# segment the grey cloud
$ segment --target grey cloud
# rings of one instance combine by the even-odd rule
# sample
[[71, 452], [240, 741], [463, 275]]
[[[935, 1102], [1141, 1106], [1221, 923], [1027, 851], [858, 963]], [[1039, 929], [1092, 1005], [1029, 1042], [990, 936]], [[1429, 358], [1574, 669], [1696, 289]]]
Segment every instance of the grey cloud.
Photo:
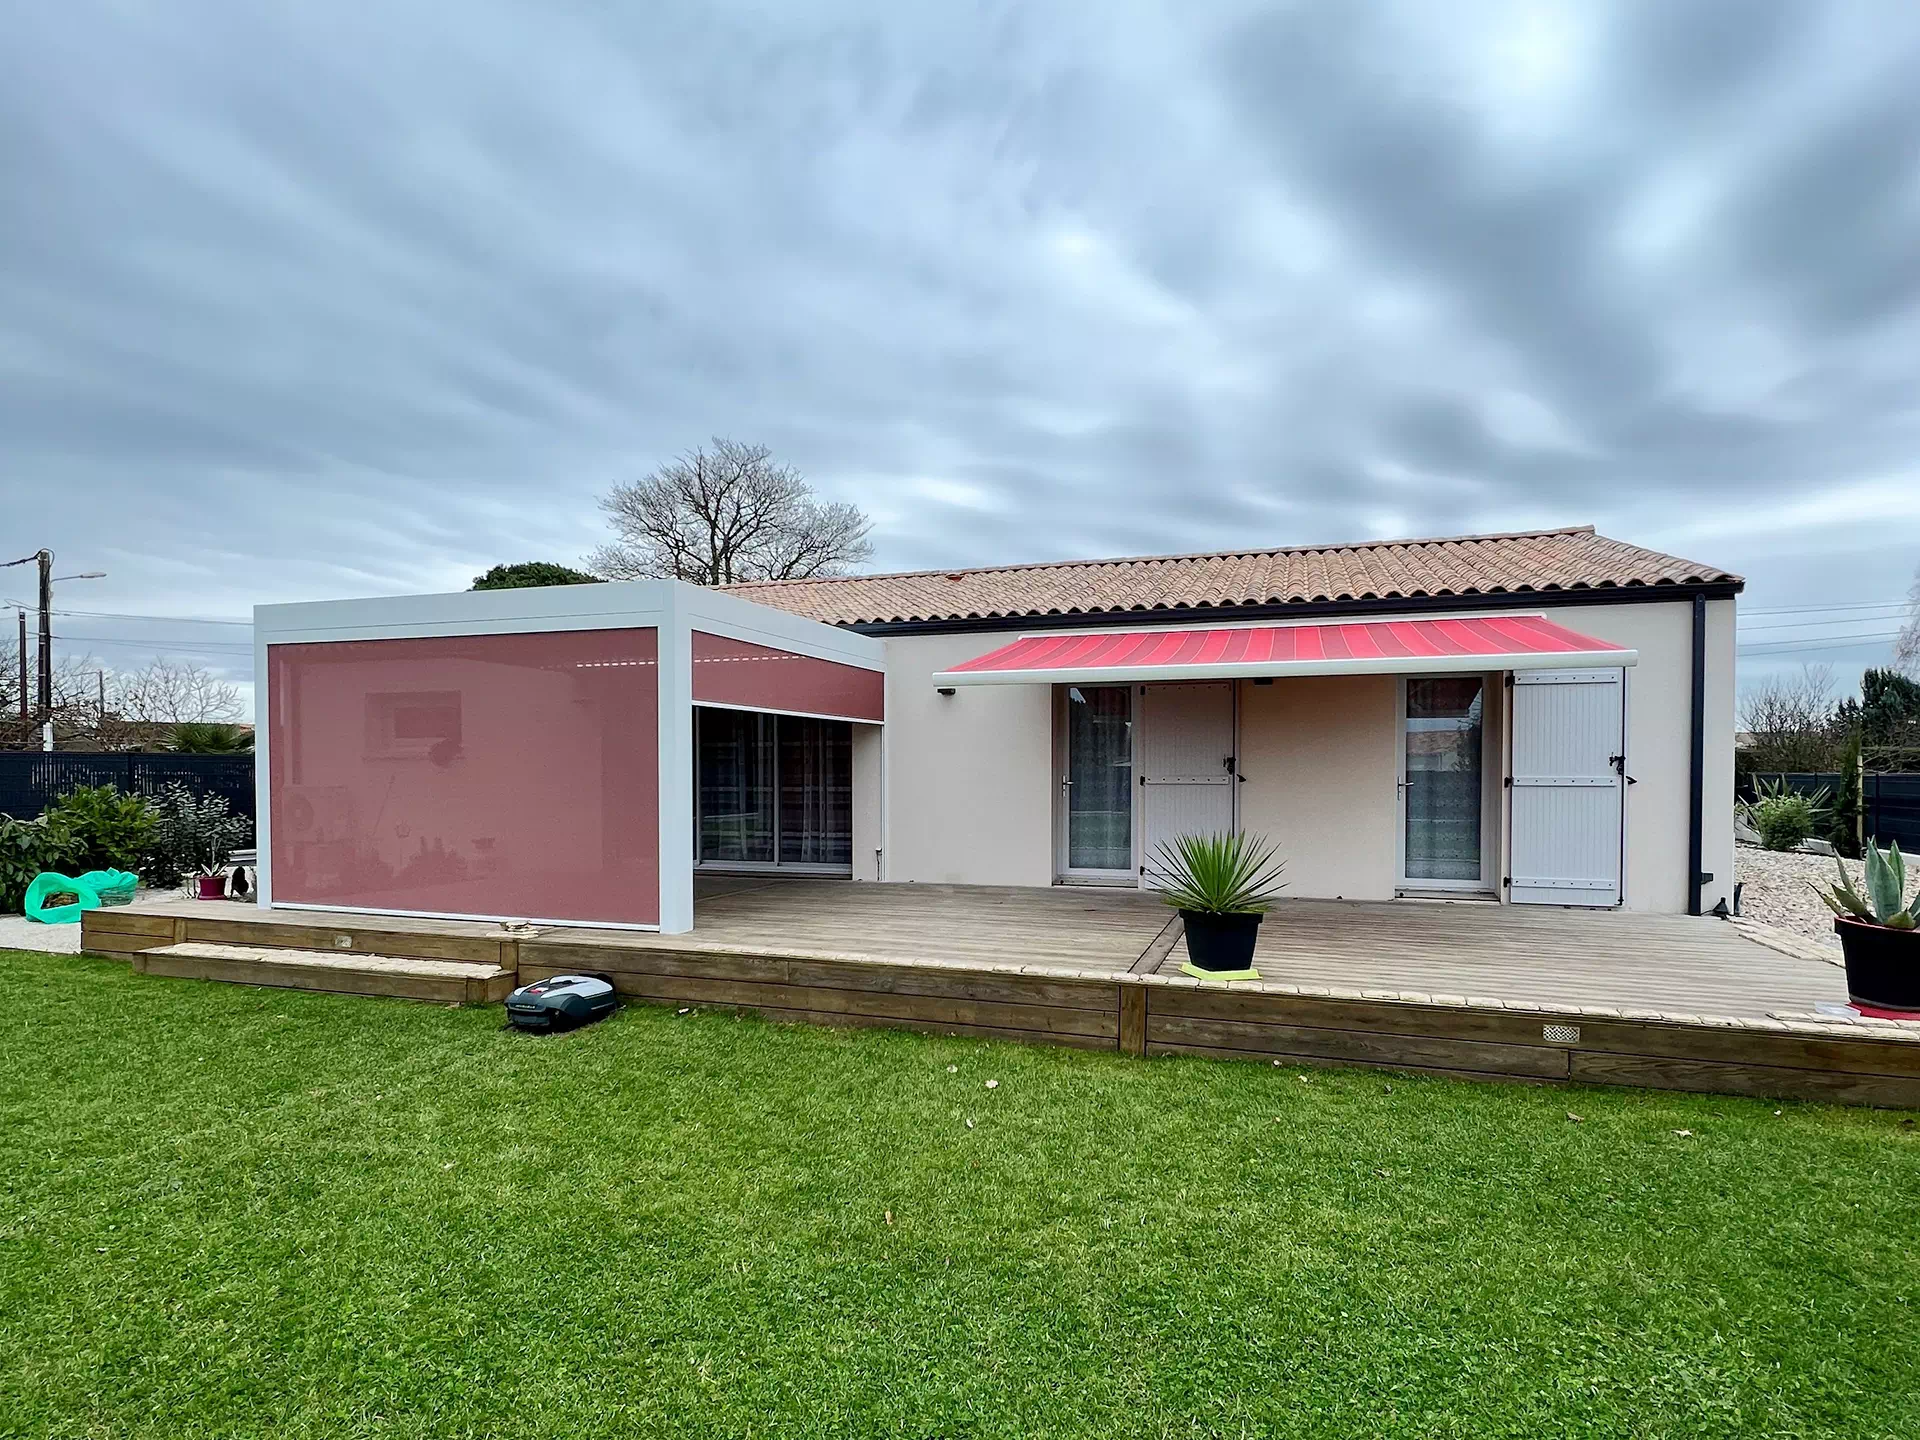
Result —
[[[1914, 559], [1842, 513], [1816, 536], [1786, 507], [1911, 473], [1920, 285], [1911, 75], [1920, 40], [1910, 7], [1651, 3], [1567, 9], [1564, 51], [1528, 91], [1507, 48], [1526, 17], [1501, 4], [996, 6], [966, 13], [856, 2], [809, 7], [470, 5], [177, 4], [149, 9], [72, 1], [19, 16], [0, 55], [0, 486], [70, 499], [52, 511], [13, 504], [18, 551], [49, 542], [77, 566], [110, 569], [90, 609], [236, 615], [253, 601], [454, 586], [496, 559], [577, 557], [600, 539], [595, 494], [716, 431], [762, 440], [882, 518], [879, 563], [911, 568], [1587, 521], [1751, 573], [1756, 605], [1899, 595]], [[224, 634], [74, 621], [120, 649]], [[1502, 425], [1497, 397], [1534, 419]]]

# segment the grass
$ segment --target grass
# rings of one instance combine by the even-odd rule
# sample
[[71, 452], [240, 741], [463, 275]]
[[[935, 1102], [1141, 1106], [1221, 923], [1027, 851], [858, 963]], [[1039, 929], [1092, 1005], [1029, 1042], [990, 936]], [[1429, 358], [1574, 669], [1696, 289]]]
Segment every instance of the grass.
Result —
[[150, 979], [107, 961], [0, 953], [0, 1435], [67, 1436], [1551, 1436], [1920, 1435], [1920, 1138], [1909, 1115], [1709, 1097], [1485, 1085], [1368, 1072], [1154, 1061], [943, 1038], [781, 1026], [727, 1014], [630, 1008], [598, 1027], [554, 1040], [504, 1034], [499, 1013]]

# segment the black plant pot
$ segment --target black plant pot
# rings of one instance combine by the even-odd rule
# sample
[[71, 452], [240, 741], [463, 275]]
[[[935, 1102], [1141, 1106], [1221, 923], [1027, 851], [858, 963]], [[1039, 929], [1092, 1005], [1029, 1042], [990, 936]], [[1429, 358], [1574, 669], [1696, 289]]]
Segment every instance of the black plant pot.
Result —
[[1842, 942], [1850, 1000], [1879, 1009], [1911, 1011], [1920, 1019], [1920, 930], [1897, 930], [1846, 917], [1836, 917], [1835, 928]]
[[1184, 922], [1186, 942], [1190, 961], [1195, 968], [1206, 971], [1232, 973], [1252, 968], [1258, 928], [1263, 918], [1261, 914], [1221, 914], [1183, 909], [1179, 912]]

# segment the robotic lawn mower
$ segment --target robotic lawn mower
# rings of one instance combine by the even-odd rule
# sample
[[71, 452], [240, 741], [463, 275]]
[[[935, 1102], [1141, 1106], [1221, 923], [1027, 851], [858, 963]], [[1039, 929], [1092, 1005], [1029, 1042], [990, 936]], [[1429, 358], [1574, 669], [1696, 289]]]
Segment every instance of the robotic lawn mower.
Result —
[[553, 1033], [574, 1029], [601, 1019], [613, 1012], [617, 1004], [614, 988], [608, 980], [599, 976], [564, 974], [540, 980], [514, 990], [505, 1001], [509, 1023], [517, 1029], [533, 1033]]

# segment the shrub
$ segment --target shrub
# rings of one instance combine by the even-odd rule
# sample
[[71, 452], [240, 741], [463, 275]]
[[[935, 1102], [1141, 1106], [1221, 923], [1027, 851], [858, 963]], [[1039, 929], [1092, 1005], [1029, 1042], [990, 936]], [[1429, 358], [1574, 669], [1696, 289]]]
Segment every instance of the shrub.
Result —
[[255, 749], [252, 730], [239, 725], [214, 722], [184, 722], [175, 726], [172, 748], [176, 753], [209, 754], [249, 754]]
[[246, 843], [252, 833], [249, 820], [232, 814], [226, 797], [212, 793], [197, 798], [188, 786], [175, 782], [167, 786], [156, 803], [157, 824], [143, 875], [152, 885], [169, 887], [179, 884], [184, 875], [209, 871], [225, 863], [232, 850]]
[[54, 816], [43, 816], [36, 820], [24, 821], [0, 814], [0, 909], [17, 914], [22, 908], [26, 890], [36, 876], [44, 871], [70, 873], [80, 852], [80, 843], [63, 821]]
[[81, 871], [114, 869], [139, 873], [154, 843], [158, 817], [155, 806], [143, 797], [122, 792], [112, 785], [77, 788], [49, 804], [46, 814], [67, 827], [80, 848], [72, 863]]
[[1850, 858], [1860, 858], [1859, 822], [1862, 803], [1860, 780], [1860, 739], [1856, 732], [1851, 737], [1842, 756], [1837, 791], [1825, 832], [1825, 837], [1838, 854]]
[[1790, 851], [1815, 834], [1825, 813], [1829, 791], [1824, 787], [1810, 795], [1792, 791], [1783, 779], [1770, 786], [1764, 780], [1758, 784], [1758, 798], [1745, 807], [1748, 820], [1759, 835], [1763, 847], [1771, 851]]

